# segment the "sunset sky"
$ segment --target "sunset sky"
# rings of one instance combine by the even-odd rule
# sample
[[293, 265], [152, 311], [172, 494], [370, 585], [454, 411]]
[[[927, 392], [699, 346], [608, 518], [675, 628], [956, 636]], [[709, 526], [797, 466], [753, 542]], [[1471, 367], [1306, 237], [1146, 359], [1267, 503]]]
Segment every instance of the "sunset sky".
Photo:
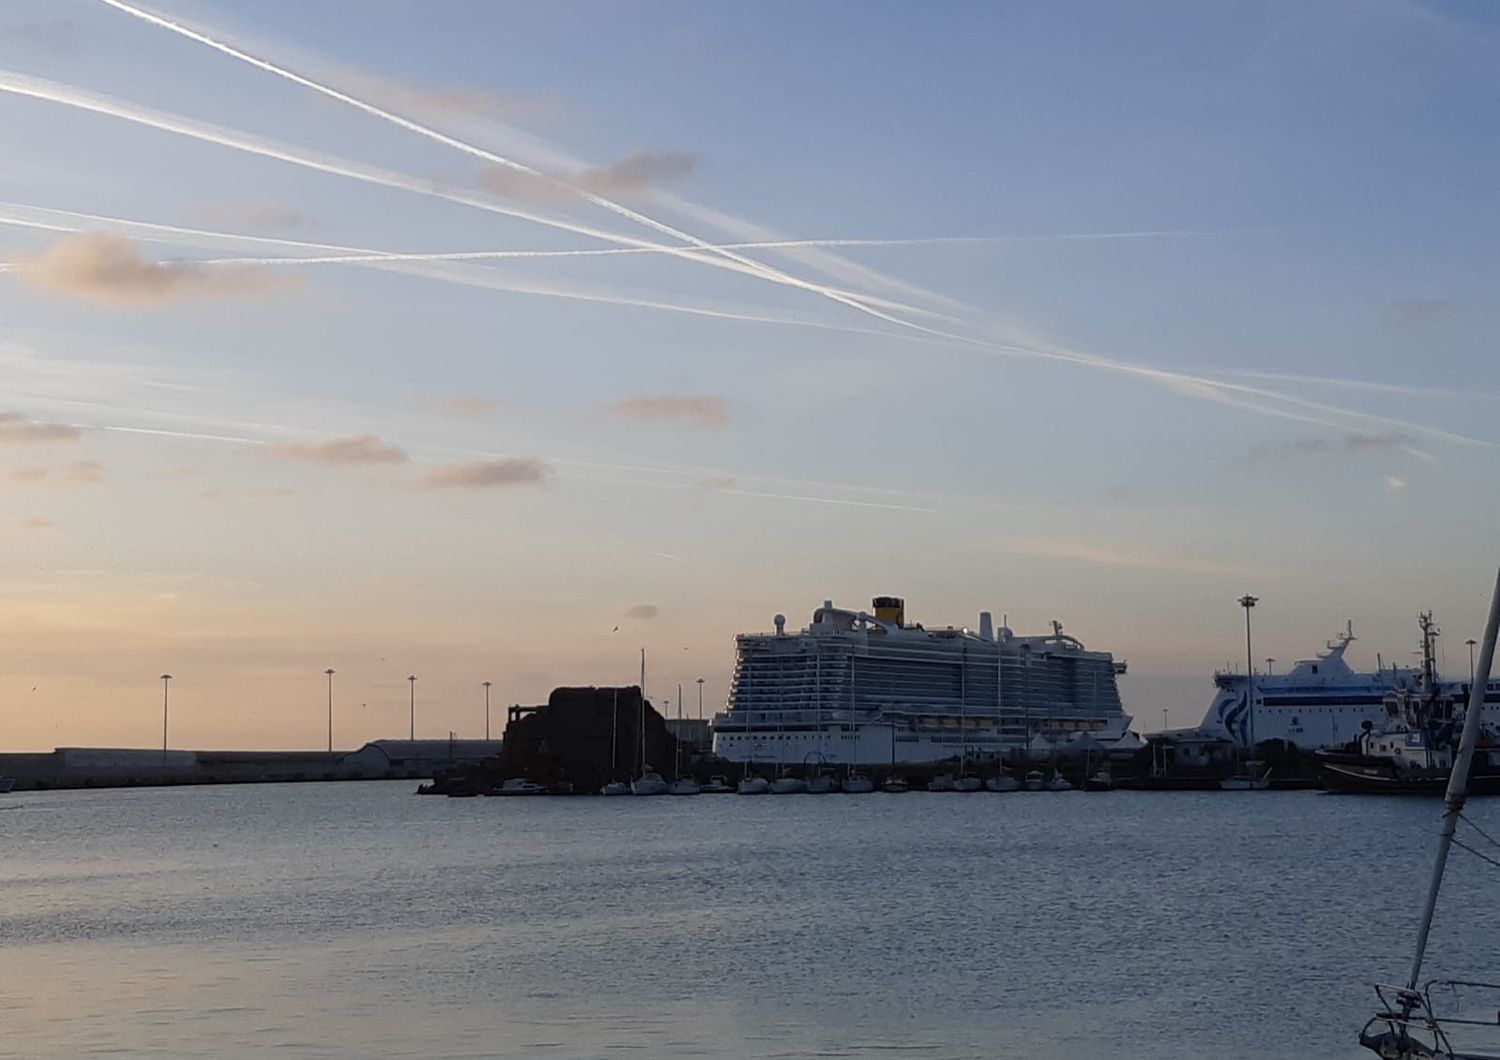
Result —
[[1500, 146], [1500, 9], [1484, 3], [1371, 0], [772, 4], [397, 2], [6, 0], [0, 20], [0, 749], [159, 741], [161, 673], [171, 671], [175, 747], [309, 747], [323, 742], [324, 668], [334, 667], [338, 745], [406, 734], [408, 674], [417, 674], [418, 735], [481, 734], [484, 679], [497, 706], [543, 700], [553, 685], [632, 682], [645, 646], [652, 697], [704, 676], [709, 709], [723, 702], [737, 631], [767, 629], [778, 610], [799, 626], [825, 597], [855, 608], [894, 592], [927, 624], [975, 624], [982, 608], [1031, 633], [1051, 621], [1131, 664], [1121, 691], [1140, 728], [1196, 723], [1212, 694], [1211, 671], [1244, 658], [1242, 593], [1257, 593], [1255, 657], [1286, 665], [1355, 620], [1355, 665], [1411, 658], [1419, 608], [1436, 610], [1449, 671], [1465, 671], [1500, 551], [1500, 302]]

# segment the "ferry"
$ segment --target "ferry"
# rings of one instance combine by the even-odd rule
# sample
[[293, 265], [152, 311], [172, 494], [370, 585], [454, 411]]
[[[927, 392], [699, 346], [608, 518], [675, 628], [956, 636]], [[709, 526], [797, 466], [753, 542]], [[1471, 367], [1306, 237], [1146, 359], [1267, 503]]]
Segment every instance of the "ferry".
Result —
[[1106, 747], [1129, 738], [1130, 717], [1123, 712], [1117, 681], [1127, 667], [1106, 652], [1091, 651], [1054, 621], [1050, 634], [1019, 637], [1003, 623], [997, 630], [990, 611], [979, 614], [977, 629], [908, 623], [901, 597], [875, 597], [869, 612], [836, 607], [831, 600], [814, 610], [807, 628], [789, 632], [784, 615], [774, 616], [774, 632], [738, 634], [736, 664], [726, 710], [712, 719], [714, 752], [725, 760], [787, 766], [900, 764], [995, 758], [1052, 741], [1061, 746], [1084, 735]]
[[[1374, 671], [1356, 671], [1344, 658], [1355, 639], [1351, 623], [1315, 657], [1298, 661], [1286, 674], [1255, 673], [1251, 682], [1243, 672], [1218, 671], [1213, 675], [1217, 692], [1198, 728], [1200, 732], [1247, 747], [1252, 729], [1247, 702], [1253, 687], [1254, 705], [1253, 733], [1256, 743], [1279, 740], [1308, 751], [1342, 746], [1385, 724], [1387, 697], [1398, 692], [1417, 688], [1423, 679], [1422, 668], [1378, 665]], [[1485, 719], [1490, 724], [1500, 723], [1500, 679], [1487, 684]], [[1468, 693], [1468, 681], [1441, 681], [1442, 692], [1464, 701]]]

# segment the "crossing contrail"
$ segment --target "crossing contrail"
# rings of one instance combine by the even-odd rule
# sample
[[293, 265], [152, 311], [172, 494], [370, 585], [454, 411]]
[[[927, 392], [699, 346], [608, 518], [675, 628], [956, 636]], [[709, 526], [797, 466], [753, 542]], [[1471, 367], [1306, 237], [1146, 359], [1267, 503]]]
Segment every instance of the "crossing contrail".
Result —
[[896, 326], [962, 342], [976, 341], [966, 336], [927, 327], [875, 307], [872, 300], [797, 277], [731, 250], [721, 249], [692, 234], [520, 162], [449, 135], [242, 50], [230, 44], [121, 0], [99, 0], [101, 3], [351, 107], [410, 132], [485, 161], [568, 190], [586, 202], [685, 243], [698, 250], [719, 256], [769, 281], [806, 290]]
[[[529, 210], [502, 205], [487, 198], [397, 172], [287, 145], [262, 137], [130, 103], [68, 85], [10, 71], [0, 70], [0, 91], [33, 98], [99, 114], [181, 136], [345, 178], [430, 197], [618, 245], [659, 253], [748, 275], [760, 276], [757, 269], [706, 255], [694, 248], [661, 244]], [[872, 304], [924, 315], [933, 315], [916, 307], [872, 297], [866, 300]]]
[[[683, 242], [691, 246], [657, 244], [485, 200], [397, 174], [310, 155], [247, 136], [231, 136], [198, 123], [152, 114], [156, 120], [144, 120], [143, 107], [124, 114], [118, 104], [69, 88], [70, 99], [38, 89], [39, 80], [13, 74], [0, 74], [0, 89], [82, 107], [332, 173], [430, 195], [621, 245], [649, 247], [693, 261], [728, 268], [776, 283], [806, 290], [892, 325], [972, 349], [1065, 362], [1153, 381], [1181, 392], [1258, 412], [1346, 429], [1348, 416], [1365, 421], [1397, 423], [1384, 418], [1309, 402], [1270, 390], [1114, 360], [1061, 347], [996, 342], [926, 325], [898, 316], [898, 312], [921, 312], [913, 307], [808, 281], [713, 244], [608, 199], [577, 188], [532, 167], [445, 134], [299, 74], [121, 0], [99, 0], [106, 5], [421, 136], [502, 167], [569, 188], [584, 201]], [[1483, 445], [1495, 444], [1413, 424], [1431, 436]]]

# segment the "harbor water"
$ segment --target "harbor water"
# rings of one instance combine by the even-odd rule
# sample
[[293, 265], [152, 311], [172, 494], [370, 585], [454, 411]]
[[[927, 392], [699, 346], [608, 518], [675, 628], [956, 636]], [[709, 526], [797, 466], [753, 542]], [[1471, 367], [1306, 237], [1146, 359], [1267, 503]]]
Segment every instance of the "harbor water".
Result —
[[[550, 1057], [964, 1057], [1355, 1058], [1355, 1034], [1373, 1005], [1368, 983], [1405, 977], [1441, 809], [1436, 801], [1324, 796], [1313, 792], [908, 795], [575, 799], [416, 799], [408, 782], [11, 794], [0, 803], [0, 1057], [412, 1058]], [[1427, 964], [1431, 975], [1495, 976], [1496, 871], [1456, 850]], [[1477, 800], [1469, 816], [1500, 835], [1500, 800]]]

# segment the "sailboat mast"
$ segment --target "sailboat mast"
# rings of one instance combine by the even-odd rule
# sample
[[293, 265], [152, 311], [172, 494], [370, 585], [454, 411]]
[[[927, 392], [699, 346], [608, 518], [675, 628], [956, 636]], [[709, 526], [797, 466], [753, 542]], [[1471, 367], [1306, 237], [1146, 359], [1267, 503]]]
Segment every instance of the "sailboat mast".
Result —
[[677, 731], [674, 746], [675, 757], [674, 764], [674, 780], [680, 779], [681, 759], [682, 711], [682, 686], [680, 681], [677, 686]]
[[1500, 572], [1497, 572], [1495, 587], [1471, 687], [1463, 731], [1450, 775], [1445, 797], [1445, 809], [1436, 859], [1426, 901], [1407, 987], [1411, 992], [1417, 989], [1432, 921], [1453, 837], [1466, 800], [1469, 771], [1476, 743], [1500, 625]]
[[612, 780], [618, 778], [617, 751], [618, 716], [618, 688], [615, 688], [613, 696], [611, 739], [611, 770], [610, 774]]
[[645, 648], [640, 648], [640, 693], [639, 730], [639, 742], [641, 775], [645, 772], [646, 756], [645, 714], [646, 708], [646, 663]]

